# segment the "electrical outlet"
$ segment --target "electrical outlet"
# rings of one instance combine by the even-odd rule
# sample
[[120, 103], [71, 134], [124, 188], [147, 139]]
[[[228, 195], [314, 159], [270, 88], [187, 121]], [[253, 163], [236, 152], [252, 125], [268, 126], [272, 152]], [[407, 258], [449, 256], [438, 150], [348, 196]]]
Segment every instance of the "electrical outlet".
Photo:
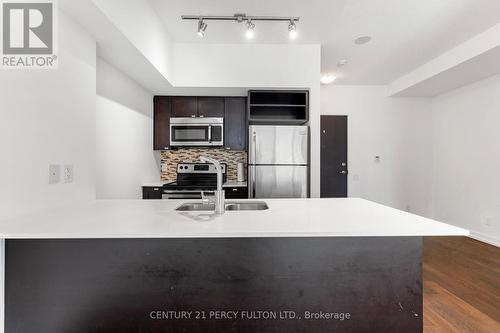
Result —
[[51, 164], [50, 166], [49, 164], [49, 184], [56, 184], [60, 182], [60, 165], [55, 164]]
[[69, 183], [73, 182], [74, 174], [74, 168], [72, 164], [70, 165], [64, 165], [64, 183]]

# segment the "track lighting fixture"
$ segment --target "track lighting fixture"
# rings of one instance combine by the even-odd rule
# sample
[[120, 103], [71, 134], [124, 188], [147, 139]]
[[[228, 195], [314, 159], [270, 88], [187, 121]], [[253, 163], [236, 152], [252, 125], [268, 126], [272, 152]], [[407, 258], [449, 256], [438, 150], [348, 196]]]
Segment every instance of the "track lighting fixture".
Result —
[[297, 28], [295, 22], [292, 20], [290, 20], [288, 27], [289, 35], [290, 39], [295, 39], [297, 36]]
[[288, 30], [290, 39], [295, 39], [297, 35], [297, 28], [296, 23], [301, 19], [298, 17], [286, 17], [264, 16], [248, 16], [245, 14], [235, 14], [232, 16], [203, 16], [184, 15], [180, 17], [184, 20], [198, 20], [198, 30], [197, 34], [202, 38], [208, 25], [204, 22], [208, 20], [223, 21], [234, 21], [240, 23], [246, 22], [246, 30], [245, 34], [246, 38], [250, 39], [254, 38], [255, 34], [255, 25], [254, 21], [277, 21], [288, 22]]
[[204, 23], [203, 18], [199, 18], [198, 25], [198, 31], [197, 33], [199, 37], [204, 37], [207, 26], [207, 25], [208, 24]]
[[251, 20], [247, 20], [247, 29], [245, 35], [247, 39], [253, 39], [255, 35], [255, 25]]

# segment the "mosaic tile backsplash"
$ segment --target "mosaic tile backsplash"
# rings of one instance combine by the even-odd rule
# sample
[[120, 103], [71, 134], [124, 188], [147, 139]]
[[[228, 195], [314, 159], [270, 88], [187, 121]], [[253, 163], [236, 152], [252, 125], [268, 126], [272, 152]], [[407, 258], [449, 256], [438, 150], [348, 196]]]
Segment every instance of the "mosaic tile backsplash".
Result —
[[180, 148], [180, 149], [164, 151], [161, 152], [161, 181], [176, 181], [176, 169], [178, 163], [200, 163], [199, 156], [204, 155], [216, 159], [223, 163], [227, 163], [227, 181], [237, 181], [237, 164], [241, 162], [245, 165], [247, 164], [247, 151], [241, 151], [209, 148], [211, 149], [203, 148]]

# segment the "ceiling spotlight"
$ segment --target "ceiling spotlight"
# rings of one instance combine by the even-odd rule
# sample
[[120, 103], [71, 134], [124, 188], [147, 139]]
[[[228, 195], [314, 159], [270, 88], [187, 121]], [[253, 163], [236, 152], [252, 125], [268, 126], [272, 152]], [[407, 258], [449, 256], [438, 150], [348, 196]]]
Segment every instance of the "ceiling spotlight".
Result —
[[204, 37], [207, 26], [207, 25], [208, 24], [204, 23], [203, 18], [200, 18], [198, 22], [198, 29], [197, 33], [199, 37]]
[[251, 20], [247, 20], [247, 29], [245, 35], [247, 39], [253, 39], [255, 35], [255, 25]]
[[337, 77], [332, 74], [325, 74], [320, 78], [320, 82], [323, 84], [329, 84], [333, 83], [336, 79], [336, 78]]
[[292, 20], [290, 20], [290, 22], [288, 26], [289, 35], [290, 39], [295, 39], [297, 36], [297, 28], [295, 22]]

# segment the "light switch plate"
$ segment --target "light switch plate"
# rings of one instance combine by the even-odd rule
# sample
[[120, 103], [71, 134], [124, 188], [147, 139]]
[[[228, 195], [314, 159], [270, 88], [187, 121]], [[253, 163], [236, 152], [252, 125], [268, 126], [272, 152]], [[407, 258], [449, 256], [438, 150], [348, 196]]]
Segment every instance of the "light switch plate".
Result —
[[68, 165], [64, 165], [64, 183], [69, 183], [73, 182], [74, 176], [74, 168], [72, 164]]
[[56, 184], [60, 182], [60, 165], [55, 164], [51, 164], [50, 166], [49, 164], [49, 184]]

